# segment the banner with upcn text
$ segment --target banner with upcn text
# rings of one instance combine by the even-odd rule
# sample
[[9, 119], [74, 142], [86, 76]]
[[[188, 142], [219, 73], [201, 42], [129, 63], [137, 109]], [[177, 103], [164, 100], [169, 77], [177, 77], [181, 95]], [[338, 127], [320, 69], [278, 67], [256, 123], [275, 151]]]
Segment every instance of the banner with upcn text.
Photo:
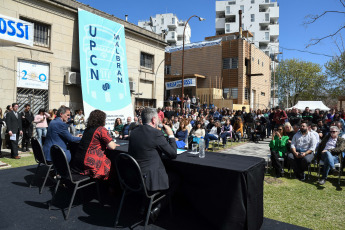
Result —
[[106, 124], [106, 128], [113, 128], [116, 118], [120, 118], [124, 121], [128, 116], [133, 117], [133, 109], [129, 84], [126, 51], [124, 26], [115, 22], [83, 10], [78, 9], [79, 33], [80, 68], [84, 111], [87, 118], [92, 111], [97, 109], [104, 111], [107, 115]]

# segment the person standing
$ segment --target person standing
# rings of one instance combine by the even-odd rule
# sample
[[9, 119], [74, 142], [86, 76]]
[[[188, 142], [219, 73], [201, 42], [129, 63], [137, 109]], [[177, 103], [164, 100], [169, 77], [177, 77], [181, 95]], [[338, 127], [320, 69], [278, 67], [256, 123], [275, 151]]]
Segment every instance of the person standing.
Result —
[[22, 140], [22, 152], [24, 152], [29, 151], [28, 146], [30, 142], [30, 140], [32, 136], [33, 130], [33, 126], [34, 116], [32, 112], [30, 111], [31, 107], [30, 104], [26, 104], [24, 107], [24, 111], [20, 113], [20, 115], [22, 119], [23, 137]]
[[37, 138], [41, 145], [43, 146], [42, 137], [46, 137], [48, 124], [47, 122], [47, 118], [50, 118], [50, 115], [47, 113], [46, 113], [44, 108], [42, 108], [38, 111], [40, 112], [35, 116], [34, 121], [35, 124], [36, 122], [36, 126]]
[[1, 149], [3, 142], [2, 140], [4, 139], [3, 136], [4, 135], [3, 132], [2, 128], [3, 130], [4, 121], [3, 117], [2, 108], [0, 108], [0, 137], [1, 135], [0, 144], [0, 158], [2, 155]]
[[85, 117], [83, 113], [83, 110], [81, 109], [80, 108], [76, 114], [75, 113], [74, 120], [74, 124], [76, 125], [75, 127], [76, 131], [76, 135], [81, 134], [83, 134], [85, 129]]
[[19, 107], [17, 103], [13, 103], [12, 106], [13, 110], [7, 113], [6, 117], [7, 131], [10, 137], [10, 139], [11, 157], [15, 159], [19, 159], [21, 158], [18, 154], [18, 143], [19, 135], [23, 135], [22, 128], [22, 119], [19, 113], [18, 114], [18, 109]]

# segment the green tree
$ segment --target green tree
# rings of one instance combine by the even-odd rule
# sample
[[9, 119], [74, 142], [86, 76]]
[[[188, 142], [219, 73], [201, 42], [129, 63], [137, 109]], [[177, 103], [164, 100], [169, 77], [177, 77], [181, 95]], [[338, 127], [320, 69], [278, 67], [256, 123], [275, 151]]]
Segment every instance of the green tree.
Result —
[[280, 62], [276, 70], [276, 97], [278, 97], [281, 104], [286, 105], [286, 99], [288, 96], [288, 107], [295, 105], [298, 101], [303, 100], [323, 100], [326, 96], [328, 85], [328, 81], [327, 76], [323, 74], [321, 65], [315, 63], [303, 61], [295, 59], [288, 59]]

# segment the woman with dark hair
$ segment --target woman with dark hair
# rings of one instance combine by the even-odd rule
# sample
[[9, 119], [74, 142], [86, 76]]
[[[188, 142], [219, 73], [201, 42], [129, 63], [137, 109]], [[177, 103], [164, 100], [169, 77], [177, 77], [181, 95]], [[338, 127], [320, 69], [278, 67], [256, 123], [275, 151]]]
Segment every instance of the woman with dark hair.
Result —
[[41, 145], [43, 146], [42, 139], [42, 137], [46, 137], [48, 124], [47, 121], [47, 119], [51, 117], [48, 113], [46, 113], [44, 108], [42, 108], [38, 111], [40, 112], [35, 116], [34, 121], [35, 124], [36, 122], [36, 126], [37, 138]]
[[118, 146], [113, 141], [107, 130], [104, 126], [105, 125], [106, 115], [103, 111], [99, 110], [95, 110], [91, 112], [87, 122], [87, 127], [84, 132], [83, 136], [79, 144], [78, 150], [74, 156], [71, 166], [73, 170], [83, 175], [89, 175], [94, 178], [106, 180], [109, 178], [111, 165], [111, 161], [106, 157], [105, 152], [106, 148], [113, 150]]
[[269, 145], [271, 153], [271, 160], [273, 168], [275, 169], [276, 177], [280, 177], [282, 176], [284, 172], [283, 165], [280, 164], [279, 159], [280, 158], [285, 158], [285, 153], [288, 151], [287, 146], [289, 142], [289, 136], [285, 135], [284, 134], [283, 125], [280, 125], [278, 128], [273, 131], [272, 139]]
[[186, 140], [188, 136], [188, 131], [185, 125], [185, 122], [181, 121], [180, 123], [179, 121], [179, 128], [176, 133], [175, 136], [176, 144], [178, 148], [184, 148], [186, 144]]
[[122, 131], [124, 124], [123, 126], [122, 119], [120, 118], [116, 118], [113, 131], [115, 132], [115, 137], [117, 137], [121, 135], [122, 135]]

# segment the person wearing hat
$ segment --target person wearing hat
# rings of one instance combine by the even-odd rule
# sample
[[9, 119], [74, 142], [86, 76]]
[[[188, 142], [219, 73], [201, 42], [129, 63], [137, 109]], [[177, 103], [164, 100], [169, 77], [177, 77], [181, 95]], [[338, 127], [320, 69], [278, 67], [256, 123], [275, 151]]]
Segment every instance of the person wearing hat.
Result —
[[336, 126], [331, 126], [330, 129], [330, 133], [325, 136], [322, 140], [319, 146], [317, 153], [316, 158], [318, 162], [321, 160], [325, 163], [324, 164], [321, 181], [320, 179], [319, 182], [320, 186], [321, 185], [325, 184], [328, 174], [331, 173], [336, 176], [339, 175], [339, 171], [335, 168], [335, 164], [340, 162], [339, 161], [340, 157], [339, 157], [345, 149], [345, 139], [341, 138], [339, 135], [340, 131], [338, 127]]

